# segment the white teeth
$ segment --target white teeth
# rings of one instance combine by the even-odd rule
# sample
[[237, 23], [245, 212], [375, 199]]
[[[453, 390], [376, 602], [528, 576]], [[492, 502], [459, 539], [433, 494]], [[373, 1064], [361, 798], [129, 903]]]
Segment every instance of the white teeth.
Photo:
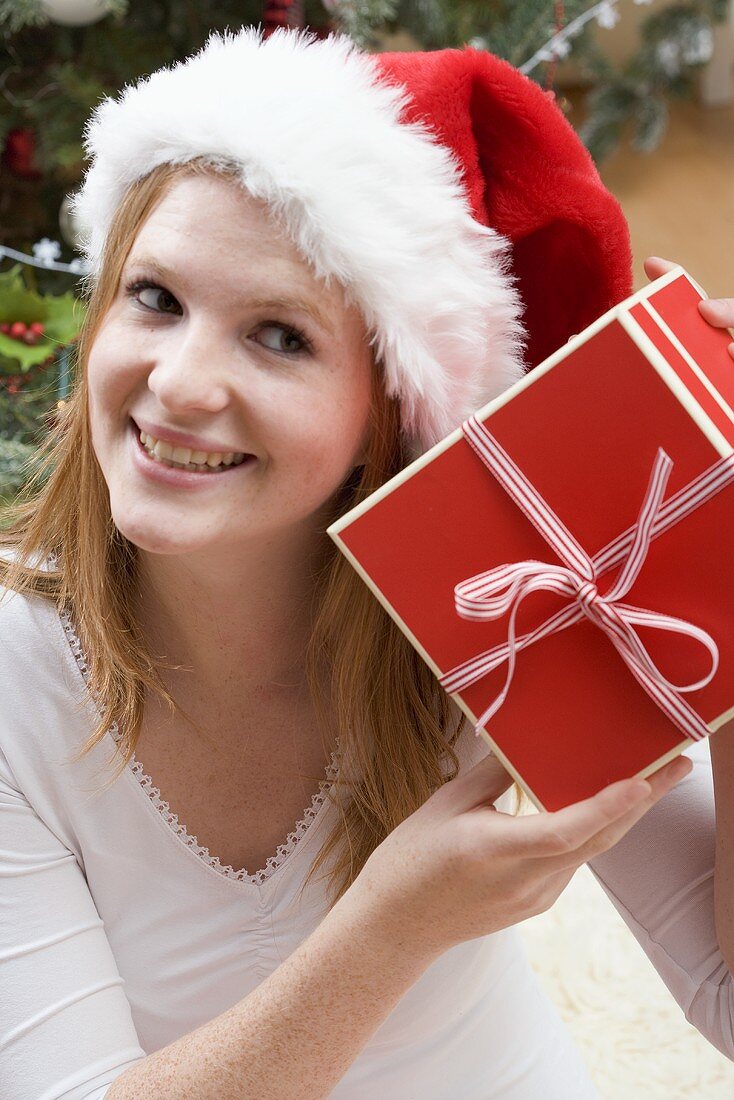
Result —
[[152, 448], [157, 457], [172, 460], [173, 456], [173, 447], [168, 443], [164, 441], [158, 440]]
[[140, 435], [141, 442], [147, 452], [160, 461], [177, 468], [183, 468], [199, 472], [210, 472], [219, 467], [241, 464], [244, 460], [245, 452], [213, 453], [208, 454], [202, 451], [191, 451], [189, 448], [174, 446], [162, 440], [158, 440], [141, 430]]

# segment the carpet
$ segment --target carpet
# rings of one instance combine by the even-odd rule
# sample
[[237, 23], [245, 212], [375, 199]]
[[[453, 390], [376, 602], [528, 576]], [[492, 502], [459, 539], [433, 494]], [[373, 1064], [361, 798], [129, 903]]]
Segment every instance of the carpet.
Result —
[[586, 866], [581, 867], [552, 909], [517, 925], [531, 962], [545, 990], [569, 1028], [604, 1100], [709, 1100], [732, 1100], [734, 1096], [734, 1065], [689, 1024], [640, 947]]

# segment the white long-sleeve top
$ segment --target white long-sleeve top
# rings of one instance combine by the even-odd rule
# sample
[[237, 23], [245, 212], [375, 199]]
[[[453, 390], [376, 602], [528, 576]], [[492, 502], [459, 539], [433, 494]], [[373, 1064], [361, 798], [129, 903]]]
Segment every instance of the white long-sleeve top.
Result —
[[[333, 756], [322, 789], [276, 855], [256, 874], [224, 866], [191, 837], [135, 759], [106, 791], [117, 731], [113, 727], [89, 755], [69, 763], [97, 723], [97, 711], [85, 682], [85, 662], [71, 624], [48, 600], [0, 591], [0, 1100], [99, 1100], [124, 1069], [225, 1011], [252, 991], [313, 931], [327, 912], [322, 883], [310, 883], [299, 902], [297, 895], [335, 810], [325, 793], [340, 763]], [[599, 1097], [579, 1054], [529, 966], [515, 928], [456, 945], [433, 963], [395, 1006], [330, 1095], [337, 1100], [374, 1100], [375, 1096], [445, 1100], [588, 1100]], [[713, 925], [713, 800], [708, 757], [699, 748], [695, 770], [611, 852], [595, 862], [595, 871], [691, 1021], [732, 1058], [732, 980], [719, 952]], [[469, 727], [457, 748], [464, 771], [487, 751]]]

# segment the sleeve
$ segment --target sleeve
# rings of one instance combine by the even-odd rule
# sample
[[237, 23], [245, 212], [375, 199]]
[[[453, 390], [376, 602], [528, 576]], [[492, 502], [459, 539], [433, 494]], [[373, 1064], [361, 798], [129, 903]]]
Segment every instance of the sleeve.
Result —
[[713, 779], [708, 741], [701, 741], [684, 752], [694, 762], [691, 772], [656, 804], [614, 847], [590, 862], [590, 868], [683, 1011], [687, 1020], [724, 1055], [734, 1061], [734, 979], [721, 953], [716, 934], [714, 911], [714, 882], [716, 827]]
[[108, 939], [76, 857], [40, 819], [21, 791], [4, 754], [0, 750], [0, 1095], [15, 1100], [100, 1100], [123, 1070], [146, 1057], [135, 1032], [130, 1008]]

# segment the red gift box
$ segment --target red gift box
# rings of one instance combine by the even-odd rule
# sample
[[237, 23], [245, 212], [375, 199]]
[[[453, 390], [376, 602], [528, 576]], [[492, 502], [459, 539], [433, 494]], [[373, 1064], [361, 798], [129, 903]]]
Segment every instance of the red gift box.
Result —
[[[554, 810], [590, 796], [608, 784], [636, 774], [646, 776], [734, 716], [734, 365], [727, 349], [731, 335], [704, 322], [696, 305], [706, 293], [678, 266], [608, 312], [327, 530], [332, 538], [538, 808]], [[508, 632], [512, 614], [517, 640], [554, 621], [562, 626], [516, 648], [509, 690], [501, 699], [509, 671]], [[500, 696], [496, 711], [479, 727], [479, 719]], [[476, 679], [456, 690], [468, 667]], [[518, 586], [531, 585], [516, 607]]]

